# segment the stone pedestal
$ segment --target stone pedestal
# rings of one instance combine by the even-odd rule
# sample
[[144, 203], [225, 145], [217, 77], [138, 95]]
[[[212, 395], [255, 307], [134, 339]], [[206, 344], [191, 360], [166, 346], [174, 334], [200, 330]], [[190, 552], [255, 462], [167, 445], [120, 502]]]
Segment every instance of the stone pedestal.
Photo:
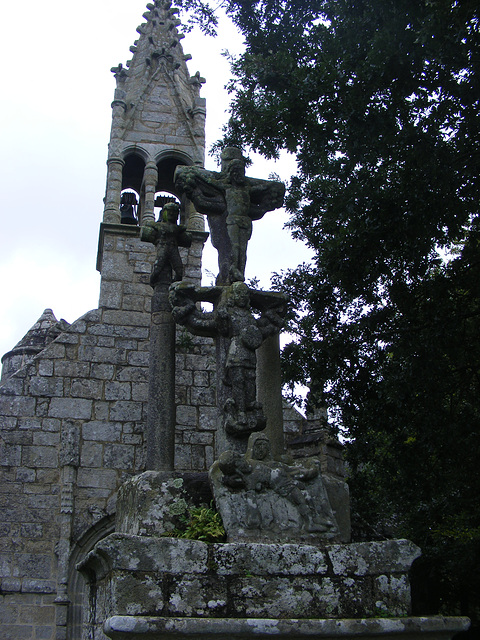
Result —
[[115, 639], [206, 638], [232, 636], [238, 638], [275, 636], [337, 638], [383, 638], [401, 636], [410, 640], [417, 637], [448, 638], [468, 625], [465, 618], [409, 618], [410, 594], [408, 571], [412, 562], [420, 553], [418, 547], [405, 540], [319, 547], [299, 544], [263, 544], [247, 543], [213, 544], [181, 539], [112, 534], [99, 543], [80, 568], [90, 581], [91, 612], [94, 616], [89, 637], [98, 640], [106, 636]]

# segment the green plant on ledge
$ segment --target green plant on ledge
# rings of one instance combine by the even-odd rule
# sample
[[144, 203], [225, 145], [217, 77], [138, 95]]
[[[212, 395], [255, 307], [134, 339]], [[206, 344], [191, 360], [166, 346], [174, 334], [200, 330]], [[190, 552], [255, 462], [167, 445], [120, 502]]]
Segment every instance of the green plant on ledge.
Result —
[[188, 515], [183, 517], [180, 527], [167, 534], [170, 537], [175, 537], [201, 541], [209, 543], [222, 542], [225, 540], [225, 530], [220, 515], [214, 508], [205, 506], [191, 508]]

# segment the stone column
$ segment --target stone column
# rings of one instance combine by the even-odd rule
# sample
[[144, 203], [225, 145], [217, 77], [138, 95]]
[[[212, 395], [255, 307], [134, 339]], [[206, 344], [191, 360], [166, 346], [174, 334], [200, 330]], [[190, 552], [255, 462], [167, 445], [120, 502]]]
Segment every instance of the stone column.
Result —
[[168, 294], [171, 278], [171, 267], [167, 266], [164, 270], [160, 279], [155, 285], [152, 301], [152, 312], [150, 334], [149, 388], [146, 439], [146, 470], [169, 471], [174, 469], [175, 424], [176, 420], [175, 405], [175, 323], [171, 315]]
[[156, 163], [150, 160], [145, 166], [143, 179], [145, 198], [140, 223], [144, 224], [149, 220], [154, 221], [155, 219], [154, 208], [155, 194], [158, 181], [158, 171]]
[[123, 159], [116, 157], [112, 157], [107, 160], [107, 181], [105, 203], [103, 222], [108, 223], [120, 224], [120, 206], [122, 183], [122, 174], [124, 163]]
[[185, 209], [187, 225], [187, 230], [192, 239], [191, 246], [186, 250], [181, 253], [184, 266], [184, 280], [194, 283], [199, 286], [201, 285], [202, 274], [201, 270], [202, 266], [202, 254], [205, 243], [208, 238], [209, 233], [205, 231], [205, 224], [203, 215], [197, 212], [191, 202], [187, 201], [185, 205]]
[[280, 355], [279, 334], [277, 333], [267, 338], [257, 350], [257, 400], [262, 404], [267, 423], [265, 431], [270, 440], [273, 457], [277, 457], [285, 453], [285, 447], [283, 427], [282, 386]]

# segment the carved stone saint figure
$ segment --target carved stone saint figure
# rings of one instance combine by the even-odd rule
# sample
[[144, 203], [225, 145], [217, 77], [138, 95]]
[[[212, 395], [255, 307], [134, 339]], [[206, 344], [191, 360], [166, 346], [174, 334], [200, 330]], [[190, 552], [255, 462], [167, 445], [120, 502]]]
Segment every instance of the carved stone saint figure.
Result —
[[294, 537], [308, 539], [317, 537], [331, 539], [339, 532], [321, 477], [319, 461], [312, 457], [293, 464], [273, 460], [267, 435], [263, 433], [254, 433], [249, 437], [247, 453], [243, 456], [233, 451], [225, 451], [214, 464], [210, 473], [216, 501], [219, 506], [227, 531], [238, 533], [244, 537], [255, 539], [274, 539], [276, 535], [294, 531]]
[[155, 244], [157, 251], [157, 256], [154, 263], [150, 279], [150, 283], [153, 287], [159, 280], [163, 270], [167, 265], [171, 265], [174, 274], [173, 281], [181, 281], [183, 277], [183, 267], [180, 255], [178, 250], [178, 246], [189, 247], [191, 243], [190, 235], [186, 231], [186, 226], [177, 224], [180, 208], [177, 203], [171, 202], [163, 206], [157, 222], [149, 221], [141, 227], [140, 236], [141, 240]]
[[[172, 286], [170, 292], [170, 300], [172, 307], [172, 314], [176, 322], [185, 326], [194, 334], [213, 337], [222, 336], [230, 339], [226, 356], [223, 382], [229, 389], [224, 407], [224, 427], [228, 433], [240, 436], [265, 428], [265, 419], [260, 405], [256, 400], [256, 350], [267, 337], [279, 331], [282, 326], [286, 308], [285, 297], [280, 293], [251, 291], [243, 282], [236, 282], [229, 287], [200, 288], [186, 283], [177, 283]], [[203, 300], [215, 303], [215, 311], [207, 312], [197, 308], [196, 302]], [[254, 316], [251, 305], [259, 311], [259, 317]]]
[[245, 176], [245, 162], [240, 149], [230, 147], [223, 150], [221, 157], [222, 164], [220, 173], [192, 167], [178, 167], [175, 173], [175, 185], [192, 201], [199, 212], [207, 215], [211, 234], [212, 244], [218, 250], [219, 270], [217, 284], [227, 284], [244, 280], [245, 272], [247, 245], [252, 233], [252, 221], [262, 218], [265, 213], [282, 206], [285, 188], [282, 182], [256, 179]]

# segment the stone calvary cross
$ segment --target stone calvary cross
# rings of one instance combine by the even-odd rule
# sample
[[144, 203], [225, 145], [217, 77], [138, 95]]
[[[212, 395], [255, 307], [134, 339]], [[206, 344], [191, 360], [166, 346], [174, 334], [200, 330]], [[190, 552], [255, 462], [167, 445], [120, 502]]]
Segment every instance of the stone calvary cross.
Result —
[[[215, 446], [217, 455], [230, 447], [244, 454], [249, 435], [275, 423], [277, 432], [283, 431], [277, 415], [269, 410], [265, 417], [261, 400], [271, 404], [272, 392], [264, 393], [257, 388], [257, 350], [265, 343], [276, 350], [278, 361], [278, 339], [274, 346], [269, 339], [276, 337], [283, 325], [286, 309], [286, 297], [281, 293], [255, 290], [244, 284], [247, 247], [252, 231], [252, 221], [262, 218], [265, 213], [282, 205], [285, 189], [282, 182], [245, 177], [245, 161], [239, 148], [227, 148], [222, 152], [220, 173], [189, 166], [176, 167], [175, 178], [177, 193], [184, 194], [193, 204], [198, 212], [207, 216], [213, 243], [218, 252], [219, 272], [214, 287], [200, 287], [184, 280], [178, 246], [190, 246], [190, 232], [177, 222], [180, 206], [172, 203], [165, 205], [157, 222], [148, 222], [141, 227], [140, 239], [156, 244], [157, 256], [150, 280], [153, 289], [150, 346], [149, 398], [147, 422], [147, 465], [149, 469], [163, 470], [174, 469], [175, 413], [175, 323], [185, 326], [188, 331], [196, 335], [214, 337], [216, 345], [216, 399], [218, 418]], [[275, 363], [278, 372], [276, 408], [281, 412], [281, 389], [279, 366]], [[200, 302], [213, 303], [213, 312], [202, 311]], [[272, 366], [267, 375], [272, 379]]]
[[[170, 300], [173, 318], [193, 334], [214, 337], [217, 344], [217, 367], [219, 371], [217, 390], [217, 405], [222, 414], [223, 432], [226, 436], [226, 444], [235, 446], [235, 439], [245, 441], [251, 433], [265, 429], [266, 421], [261, 404], [257, 398], [256, 369], [256, 351], [268, 337], [279, 333], [286, 313], [286, 298], [280, 293], [253, 290], [244, 284], [247, 246], [252, 233], [252, 221], [262, 218], [265, 213], [282, 205], [286, 187], [281, 182], [245, 177], [245, 161], [239, 148], [228, 147], [221, 153], [221, 173], [208, 171], [194, 167], [177, 167], [175, 174], [175, 186], [192, 201], [197, 211], [207, 216], [213, 244], [218, 253], [219, 272], [216, 287], [196, 287], [184, 282], [176, 282], [170, 289]], [[202, 311], [198, 304], [203, 301], [213, 302], [213, 312]]]

